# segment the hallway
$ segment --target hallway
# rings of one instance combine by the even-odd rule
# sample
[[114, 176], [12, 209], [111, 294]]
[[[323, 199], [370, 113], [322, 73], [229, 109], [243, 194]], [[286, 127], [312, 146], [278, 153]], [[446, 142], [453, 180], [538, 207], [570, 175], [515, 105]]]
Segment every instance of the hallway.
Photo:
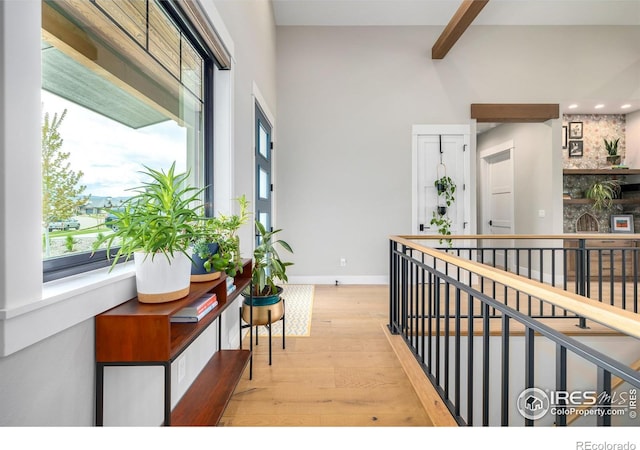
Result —
[[247, 368], [220, 422], [220, 426], [353, 426], [431, 426], [431, 422], [382, 328], [387, 324], [388, 286], [334, 286], [320, 285], [315, 287], [315, 294], [310, 337], [286, 337], [286, 349], [282, 350], [280, 337], [273, 337], [273, 365], [268, 366], [268, 346], [266, 338], [261, 337], [258, 347], [254, 346], [253, 379], [249, 381], [249, 372]]

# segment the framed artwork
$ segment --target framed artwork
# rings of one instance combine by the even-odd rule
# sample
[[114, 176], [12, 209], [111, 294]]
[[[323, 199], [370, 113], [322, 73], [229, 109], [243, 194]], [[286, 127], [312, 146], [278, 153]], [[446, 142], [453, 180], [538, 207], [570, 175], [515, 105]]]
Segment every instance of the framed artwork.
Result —
[[568, 134], [567, 126], [562, 126], [562, 149], [566, 149], [567, 147], [567, 132]]
[[582, 139], [583, 135], [583, 122], [570, 122], [569, 125], [569, 139]]
[[583, 155], [583, 141], [579, 140], [581, 141], [569, 141], [569, 157], [582, 157]]
[[619, 214], [617, 215], [611, 215], [611, 233], [634, 233], [634, 223], [632, 214]]

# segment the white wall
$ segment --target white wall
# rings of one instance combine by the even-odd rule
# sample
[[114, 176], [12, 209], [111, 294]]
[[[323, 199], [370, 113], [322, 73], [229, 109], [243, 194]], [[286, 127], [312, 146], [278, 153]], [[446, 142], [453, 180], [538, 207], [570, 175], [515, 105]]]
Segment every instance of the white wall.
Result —
[[[563, 227], [562, 192], [562, 157], [560, 138], [553, 140], [551, 120], [545, 123], [530, 123], [526, 124], [508, 123], [498, 126], [477, 136], [477, 153], [504, 142], [513, 141], [515, 147], [513, 152], [514, 164], [514, 233], [519, 234], [561, 234]], [[544, 211], [545, 217], [540, 217], [539, 211]]]
[[[276, 31], [271, 2], [265, 1], [244, 1], [214, 0], [215, 5], [234, 41], [235, 48], [232, 66], [234, 73], [234, 131], [233, 135], [234, 163], [233, 182], [234, 198], [243, 194], [252, 202], [250, 206], [253, 211], [254, 185], [254, 109], [255, 101], [254, 94], [254, 84], [267, 104], [262, 106], [275, 113], [277, 108], [276, 99]], [[254, 235], [254, 228], [250, 225], [242, 228], [239, 233], [241, 244], [241, 251], [244, 257], [251, 257], [253, 249]], [[277, 149], [274, 158], [279, 159]], [[277, 135], [277, 128], [272, 132]]]
[[[582, 27], [510, 27], [472, 26], [443, 60], [430, 60], [430, 49], [442, 30], [438, 27], [277, 27], [279, 151], [282, 162], [278, 171], [280, 226], [285, 229], [287, 241], [297, 250], [291, 272], [293, 280], [360, 282], [383, 280], [388, 273], [387, 238], [390, 234], [408, 233], [411, 229], [411, 125], [416, 124], [462, 124], [470, 122], [470, 103], [558, 103], [574, 98], [624, 98], [638, 94], [638, 56], [640, 52], [640, 30], [636, 27]], [[550, 180], [550, 173], [540, 172], [531, 190], [544, 186], [539, 201], [549, 203], [549, 186], [561, 185], [562, 179]], [[340, 257], [347, 258], [347, 267], [339, 267]], [[534, 228], [551, 231], [556, 228], [546, 225]], [[557, 206], [544, 207], [556, 212]]]
[[640, 110], [626, 115], [626, 163], [629, 167], [634, 168], [640, 167]]

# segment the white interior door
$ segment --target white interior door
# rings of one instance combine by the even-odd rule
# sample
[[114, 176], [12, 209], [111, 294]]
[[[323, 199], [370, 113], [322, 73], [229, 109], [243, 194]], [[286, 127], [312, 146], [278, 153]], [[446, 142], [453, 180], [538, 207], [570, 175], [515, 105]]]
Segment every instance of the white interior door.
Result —
[[[498, 234], [503, 235], [514, 234], [514, 193], [513, 142], [508, 142], [482, 152], [480, 156], [481, 162], [481, 209], [482, 213], [481, 228], [483, 234]], [[497, 252], [495, 264], [502, 267], [507, 266], [512, 268], [513, 261], [506, 261], [502, 252]], [[495, 247], [511, 246], [509, 241], [492, 240], [484, 242], [486, 246]], [[487, 254], [484, 259], [491, 256]]]
[[438, 205], [438, 195], [434, 184], [437, 179], [445, 175], [450, 177], [456, 186], [455, 201], [448, 209], [447, 214], [452, 219], [451, 234], [464, 234], [466, 226], [465, 212], [467, 199], [466, 191], [466, 178], [468, 171], [468, 165], [466, 156], [465, 135], [421, 135], [417, 136], [417, 234], [438, 234], [437, 227], [429, 224]]

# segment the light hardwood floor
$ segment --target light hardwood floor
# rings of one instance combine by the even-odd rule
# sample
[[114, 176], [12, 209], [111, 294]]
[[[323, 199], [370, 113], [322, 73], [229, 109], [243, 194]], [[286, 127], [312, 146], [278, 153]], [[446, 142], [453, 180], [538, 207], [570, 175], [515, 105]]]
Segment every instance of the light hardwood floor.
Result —
[[221, 426], [325, 426], [329, 427], [394, 426], [431, 426], [432, 423], [385, 334], [383, 326], [387, 323], [388, 286], [319, 286], [315, 288], [311, 335], [307, 337], [286, 337], [286, 349], [282, 350], [280, 337], [273, 337], [273, 364], [269, 367], [267, 338], [261, 337], [258, 346], [254, 346], [253, 379], [249, 381], [249, 369], [245, 371], [220, 423]]

